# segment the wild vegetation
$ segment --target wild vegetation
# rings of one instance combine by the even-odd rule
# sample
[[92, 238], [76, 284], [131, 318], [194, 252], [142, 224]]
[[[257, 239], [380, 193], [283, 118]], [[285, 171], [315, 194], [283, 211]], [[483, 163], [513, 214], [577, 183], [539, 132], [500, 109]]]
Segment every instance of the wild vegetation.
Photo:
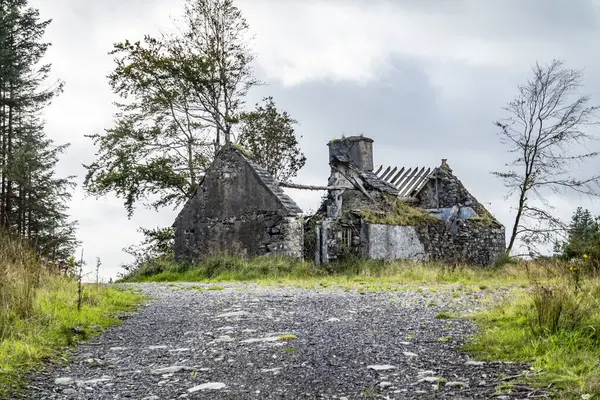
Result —
[[325, 267], [316, 266], [310, 261], [288, 259], [281, 257], [264, 256], [248, 260], [235, 256], [217, 255], [201, 262], [188, 264], [174, 262], [168, 258], [159, 258], [141, 265], [125, 274], [121, 280], [125, 282], [165, 282], [188, 281], [208, 282], [247, 281], [259, 282], [271, 284], [277, 282], [288, 284], [318, 284], [322, 282], [333, 282], [374, 284], [386, 286], [409, 283], [443, 283], [486, 284], [527, 283], [527, 274], [524, 268], [520, 268], [515, 264], [486, 269], [467, 266], [449, 266], [441, 264], [404, 261], [387, 262], [376, 260], [348, 260], [338, 263], [333, 263]]
[[363, 218], [368, 222], [380, 224], [390, 224], [404, 226], [415, 226], [430, 223], [440, 222], [439, 219], [404, 202], [399, 200], [394, 200], [390, 202], [390, 208], [386, 211], [372, 211], [366, 210], [361, 212]]
[[5, 398], [20, 390], [26, 375], [50, 360], [60, 361], [65, 346], [73, 345], [78, 341], [101, 332], [103, 328], [119, 323], [117, 313], [132, 309], [143, 299], [138, 294], [105, 285], [83, 284], [81, 307], [78, 311], [78, 281], [75, 275], [60, 275], [21, 240], [17, 239], [6, 234], [0, 234], [0, 398]]
[[79, 285], [81, 274], [76, 274], [76, 269], [82, 265], [74, 261], [73, 255], [79, 243], [76, 237], [77, 222], [71, 220], [68, 214], [68, 206], [75, 183], [72, 176], [62, 177], [56, 173], [56, 165], [68, 144], [56, 144], [46, 133], [41, 113], [63, 89], [63, 81], [49, 82], [51, 66], [43, 61], [50, 44], [42, 39], [51, 21], [42, 19], [38, 11], [28, 6], [28, 0], [0, 0], [0, 397], [7, 397], [20, 388], [24, 376], [50, 359], [56, 359], [67, 345], [98, 332], [103, 328], [118, 322], [114, 314], [129, 309], [139, 301], [139, 295], [100, 285]]

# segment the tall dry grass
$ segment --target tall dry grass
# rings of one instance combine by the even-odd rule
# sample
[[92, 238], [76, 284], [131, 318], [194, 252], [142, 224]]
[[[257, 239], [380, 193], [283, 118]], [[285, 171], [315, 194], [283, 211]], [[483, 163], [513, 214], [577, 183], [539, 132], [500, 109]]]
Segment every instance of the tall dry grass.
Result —
[[0, 342], [10, 334], [11, 321], [15, 319], [27, 319], [33, 311], [36, 289], [39, 284], [42, 271], [41, 262], [32, 250], [28, 248], [26, 244], [6, 233], [0, 231]]

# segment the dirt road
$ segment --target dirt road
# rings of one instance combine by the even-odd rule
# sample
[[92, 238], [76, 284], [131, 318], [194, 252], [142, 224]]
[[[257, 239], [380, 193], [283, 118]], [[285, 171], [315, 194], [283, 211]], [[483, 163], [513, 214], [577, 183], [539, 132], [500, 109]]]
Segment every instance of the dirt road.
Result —
[[222, 290], [206, 290], [210, 285], [190, 284], [137, 284], [139, 288], [154, 299], [120, 326], [106, 330], [102, 335], [78, 347], [68, 365], [51, 368], [32, 383], [28, 398], [43, 399], [246, 399], [456, 399], [491, 398], [502, 378], [518, 374], [524, 367], [516, 364], [480, 363], [471, 361], [457, 349], [474, 327], [462, 320], [443, 318], [445, 313], [455, 310], [466, 312], [478, 306], [487, 291], [471, 292], [450, 289], [433, 292], [403, 289], [391, 292], [361, 293], [355, 291], [276, 288], [247, 284], [225, 284]]

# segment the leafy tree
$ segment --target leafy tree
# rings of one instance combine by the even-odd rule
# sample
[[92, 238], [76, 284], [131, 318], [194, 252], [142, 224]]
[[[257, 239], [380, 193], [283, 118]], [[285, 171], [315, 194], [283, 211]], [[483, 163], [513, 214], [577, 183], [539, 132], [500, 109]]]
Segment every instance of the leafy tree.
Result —
[[205, 135], [205, 127], [192, 116], [190, 100], [187, 95], [187, 83], [174, 78], [171, 73], [171, 60], [164, 43], [146, 36], [144, 44], [124, 42], [116, 44], [111, 54], [117, 55], [115, 71], [108, 77], [113, 91], [128, 102], [117, 104], [121, 111], [116, 116], [114, 126], [102, 134], [89, 135], [98, 147], [97, 158], [87, 169], [84, 185], [88, 192], [95, 195], [115, 194], [125, 200], [125, 206], [129, 217], [133, 214], [135, 203], [153, 198], [149, 206], [156, 209], [169, 205], [178, 206], [188, 198], [198, 184], [198, 178], [210, 159], [206, 151], [206, 144], [213, 144]]
[[555, 60], [547, 65], [534, 64], [533, 78], [524, 85], [519, 86], [517, 96], [504, 109], [510, 116], [497, 124], [502, 143], [509, 145], [508, 151], [515, 157], [507, 166], [511, 169], [493, 174], [502, 179], [509, 191], [507, 197], [515, 194], [517, 199], [515, 220], [506, 251], [508, 256], [515, 244], [518, 237], [532, 254], [539, 243], [552, 242], [556, 236], [564, 233], [566, 226], [552, 211], [553, 207], [547, 199], [548, 195], [572, 191], [593, 196], [599, 196], [598, 185], [600, 174], [579, 179], [571, 174], [573, 163], [583, 162], [596, 157], [599, 152], [590, 152], [583, 146], [593, 137], [583, 129], [598, 122], [594, 116], [599, 107], [588, 105], [590, 96], [577, 94], [581, 85], [581, 71], [565, 68], [563, 61]]
[[[231, 143], [233, 134], [233, 126], [238, 120], [238, 114], [243, 108], [248, 90], [259, 83], [254, 74], [252, 67], [254, 56], [248, 47], [249, 27], [240, 10], [234, 5], [233, 0], [187, 0], [183, 19], [185, 27], [182, 34], [171, 38], [170, 43], [175, 59], [180, 67], [175, 70], [179, 77], [189, 83], [192, 89], [190, 95], [200, 107], [197, 117], [215, 131], [215, 153], [223, 143]], [[204, 60], [203, 74], [196, 74], [194, 63], [189, 61], [199, 59]]]
[[170, 205], [177, 207], [187, 200], [198, 184], [199, 178], [222, 144], [231, 142], [232, 128], [242, 107], [247, 90], [257, 83], [251, 67], [253, 57], [245, 43], [248, 26], [241, 13], [230, 0], [187, 0], [182, 26], [178, 26], [178, 34], [164, 35], [159, 38], [145, 37], [143, 42], [124, 42], [116, 44], [111, 54], [115, 55], [116, 68], [109, 78], [112, 90], [123, 99], [113, 127], [102, 134], [90, 135], [98, 149], [96, 162], [86, 166], [87, 172], [84, 184], [87, 191], [95, 196], [113, 193], [124, 199], [128, 217], [133, 214], [136, 202], [151, 201], [147, 206], [156, 209]]
[[241, 146], [250, 151], [254, 159], [273, 175], [277, 180], [285, 182], [296, 176], [297, 172], [305, 165], [306, 158], [299, 148], [298, 140], [295, 134], [294, 127], [297, 121], [291, 118], [287, 112], [278, 112], [272, 97], [263, 98], [264, 106], [257, 104], [255, 110], [241, 114], [240, 118], [241, 126], [238, 140]]
[[158, 259], [163, 259], [168, 261], [173, 259], [174, 239], [174, 229], [171, 227], [162, 228], [158, 227], [153, 229], [140, 228], [139, 230], [144, 236], [144, 240], [138, 245], [132, 245], [123, 250], [134, 258], [133, 262], [122, 266], [126, 272], [131, 272], [144, 265]]

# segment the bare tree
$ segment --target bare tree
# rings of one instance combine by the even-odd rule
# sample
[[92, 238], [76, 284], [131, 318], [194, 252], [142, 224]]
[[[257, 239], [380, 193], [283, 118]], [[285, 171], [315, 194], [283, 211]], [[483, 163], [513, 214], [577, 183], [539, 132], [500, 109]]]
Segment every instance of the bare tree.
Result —
[[499, 135], [503, 144], [509, 145], [509, 150], [515, 157], [507, 166], [509, 171], [492, 173], [502, 179], [509, 190], [507, 198], [517, 194], [516, 215], [506, 254], [510, 254], [518, 237], [532, 255], [537, 244], [552, 241], [557, 235], [565, 232], [565, 225], [555, 214], [546, 196], [570, 191], [596, 197], [600, 195], [599, 186], [600, 174], [582, 178], [573, 176], [572, 166], [596, 157], [599, 153], [587, 151], [586, 146], [593, 137], [585, 128], [599, 123], [595, 114], [599, 107], [588, 105], [591, 96], [580, 94], [582, 71], [565, 68], [563, 61], [554, 60], [545, 66], [537, 63], [533, 66], [533, 78], [524, 85], [518, 87], [518, 94], [504, 109], [510, 116], [501, 122], [494, 123], [500, 128]]

